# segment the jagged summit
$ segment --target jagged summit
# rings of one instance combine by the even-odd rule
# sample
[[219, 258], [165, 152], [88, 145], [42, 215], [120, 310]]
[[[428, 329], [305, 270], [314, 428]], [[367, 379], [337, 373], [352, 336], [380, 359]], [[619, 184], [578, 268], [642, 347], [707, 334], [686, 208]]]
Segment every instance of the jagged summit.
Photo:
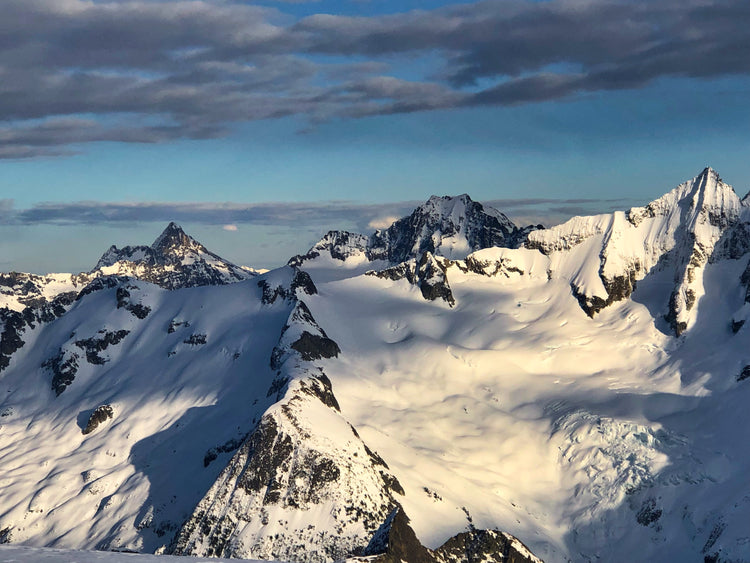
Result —
[[183, 257], [189, 252], [210, 253], [205, 247], [187, 234], [179, 225], [171, 221], [164, 230], [154, 241], [151, 246], [140, 245], [136, 246], [129, 246], [119, 249], [113, 244], [97, 263], [95, 270], [113, 265], [119, 261], [146, 262], [153, 264], [168, 264], [177, 257]]
[[174, 222], [170, 222], [168, 225], [151, 246], [152, 249], [159, 251], [163, 253], [169, 250], [173, 250], [182, 247], [189, 247], [198, 243], [183, 231], [180, 226]]
[[255, 271], [240, 267], [225, 260], [210, 251], [190, 236], [177, 223], [171, 222], [150, 246], [129, 246], [119, 249], [113, 245], [104, 254], [97, 263], [92, 273], [100, 271], [108, 275], [112, 274], [136, 277], [169, 289], [205, 285], [221, 285], [247, 279], [256, 275]]
[[379, 229], [369, 236], [345, 231], [330, 231], [304, 255], [296, 256], [290, 260], [290, 265], [299, 265], [326, 252], [334, 259], [344, 261], [352, 257], [372, 261], [383, 261], [396, 264], [412, 259], [419, 259], [425, 252], [451, 259], [462, 259], [474, 251], [494, 246], [516, 248], [523, 244], [529, 232], [541, 228], [541, 225], [519, 228], [506, 215], [495, 209], [474, 201], [466, 194], [455, 196], [432, 196], [409, 215], [398, 220], [386, 229]]
[[485, 208], [481, 203], [475, 202], [466, 194], [453, 197], [447, 196], [433, 196], [424, 204], [415, 209], [410, 215], [395, 222], [387, 229], [377, 231], [371, 236], [370, 251], [373, 258], [386, 259], [393, 263], [397, 263], [420, 256], [426, 251], [452, 259], [460, 259], [477, 250], [493, 246], [514, 247], [521, 242], [521, 230], [506, 216], [493, 208]]
[[[643, 217], [665, 216], [670, 215], [682, 222], [687, 228], [692, 229], [698, 224], [708, 221], [712, 225], [724, 227], [736, 220], [742, 205], [739, 198], [731, 186], [723, 182], [718, 172], [707, 166], [699, 175], [681, 184], [663, 196], [642, 207], [633, 208], [628, 213], [630, 221], [637, 224]], [[669, 228], [678, 229], [677, 224], [671, 224]]]

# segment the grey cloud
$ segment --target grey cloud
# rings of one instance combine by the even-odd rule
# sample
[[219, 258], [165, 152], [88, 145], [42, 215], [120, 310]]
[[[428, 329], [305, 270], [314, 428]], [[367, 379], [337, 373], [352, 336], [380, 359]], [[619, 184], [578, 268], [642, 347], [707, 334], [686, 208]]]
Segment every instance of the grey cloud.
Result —
[[[707, 78], [750, 73], [750, 4], [745, 0], [613, 0], [485, 1], [383, 16], [351, 17], [318, 14], [298, 21], [283, 13], [283, 1], [275, 9], [256, 6], [237, 0], [164, 0], [160, 1], [4, 0], [0, 28], [0, 122], [0, 159], [63, 155], [78, 151], [83, 143], [103, 141], [164, 142], [181, 138], [205, 139], [227, 134], [230, 123], [301, 115], [313, 123], [333, 118], [352, 118], [472, 106], [525, 104], [567, 98], [583, 92], [640, 88], [661, 77]], [[421, 54], [437, 55], [443, 68], [414, 69], [409, 79], [391, 73], [392, 63]], [[86, 114], [90, 124], [74, 118]]]
[[334, 228], [343, 224], [363, 229], [375, 218], [387, 215], [404, 215], [412, 210], [419, 202], [400, 202], [389, 204], [364, 204], [342, 201], [313, 203], [262, 203], [254, 204], [232, 203], [173, 203], [169, 202], [119, 203], [92, 202], [54, 203], [41, 203], [25, 209], [8, 208], [6, 213], [0, 206], [0, 220], [7, 224], [28, 225], [49, 224], [62, 225], [135, 223], [140, 222], [166, 222], [174, 220], [189, 223], [217, 225], [236, 224], [250, 224], [272, 226], [287, 226], [304, 225]]
[[[51, 224], [55, 225], [108, 224], [112, 225], [154, 222], [165, 223], [171, 221], [211, 225], [261, 225], [274, 228], [291, 226], [312, 229], [346, 228], [366, 233], [373, 231], [369, 224], [387, 217], [399, 217], [407, 215], [422, 202], [417, 201], [371, 204], [343, 201], [332, 201], [305, 203], [272, 202], [251, 204], [231, 202], [219, 203], [184, 203], [162, 202], [118, 203], [99, 202], [39, 203], [29, 208], [15, 209], [11, 200], [0, 200], [0, 224], [27, 225]], [[625, 200], [597, 199], [514, 199], [492, 200], [483, 202], [512, 216], [534, 216], [542, 219], [536, 221], [548, 225], [573, 216], [609, 211], [615, 201], [624, 203]]]
[[14, 200], [10, 199], [0, 199], [0, 222], [5, 222], [11, 215], [13, 210], [14, 204]]

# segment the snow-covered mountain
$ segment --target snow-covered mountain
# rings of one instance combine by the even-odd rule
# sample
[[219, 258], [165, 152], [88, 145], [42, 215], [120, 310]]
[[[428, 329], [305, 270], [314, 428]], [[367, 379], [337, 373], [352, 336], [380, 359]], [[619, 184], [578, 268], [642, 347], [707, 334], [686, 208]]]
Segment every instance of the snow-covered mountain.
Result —
[[[710, 168], [650, 204], [627, 211], [574, 219], [551, 229], [519, 229], [500, 214], [463, 197], [431, 199], [411, 215], [370, 236], [335, 231], [284, 267], [254, 276], [221, 260], [171, 225], [153, 246], [109, 250], [88, 278], [5, 274], [0, 339], [0, 543], [313, 562], [353, 561], [408, 562], [508, 561], [521, 562], [750, 561], [749, 426], [745, 406], [750, 397], [750, 355], [747, 344], [750, 309], [750, 206]], [[226, 276], [197, 275], [211, 266]]]
[[[173, 289], [211, 285], [223, 285], [253, 278], [264, 271], [234, 265], [211, 252], [187, 234], [175, 223], [170, 223], [151, 246], [128, 246], [122, 249], [112, 245], [100, 259], [92, 271], [76, 274], [58, 274], [38, 275], [14, 272], [0, 275], [0, 319], [4, 324], [5, 331], [0, 341], [0, 372], [7, 366], [10, 356], [24, 344], [20, 334], [42, 322], [49, 322], [64, 314], [74, 301], [91, 292], [120, 285], [124, 278], [129, 277], [155, 284], [166, 289]], [[118, 290], [118, 307], [124, 307], [137, 316], [148, 314], [148, 309], [130, 303], [127, 288], [123, 287]]]
[[574, 293], [587, 313], [593, 315], [614, 302], [629, 297], [638, 281], [657, 271], [668, 271], [674, 279], [674, 286], [670, 295], [667, 318], [677, 336], [696, 320], [694, 306], [704, 293], [703, 271], [708, 263], [724, 258], [739, 259], [750, 249], [750, 208], [742, 202], [731, 187], [723, 182], [716, 171], [706, 167], [701, 174], [646, 206], [612, 214], [584, 218], [578, 217], [552, 229], [530, 233], [528, 247], [537, 249], [551, 257], [551, 268], [555, 273], [570, 280]]
[[323, 254], [332, 259], [345, 262], [351, 259], [358, 261], [364, 260], [396, 264], [422, 256], [426, 252], [452, 259], [462, 259], [474, 251], [493, 246], [515, 248], [523, 244], [531, 231], [542, 228], [541, 225], [519, 228], [509, 218], [499, 211], [472, 200], [467, 194], [454, 197], [444, 196], [433, 196], [409, 215], [396, 221], [387, 229], [377, 230], [370, 236], [344, 231], [330, 231], [304, 255], [294, 256], [289, 263], [298, 266]]
[[176, 223], [170, 223], [151, 246], [127, 246], [121, 249], [111, 246], [100, 259], [95, 267], [94, 272], [110, 275], [130, 276], [170, 289], [208, 285], [221, 285], [249, 279], [257, 275], [258, 271], [250, 268], [237, 266], [209, 251], [201, 244], [188, 235]]

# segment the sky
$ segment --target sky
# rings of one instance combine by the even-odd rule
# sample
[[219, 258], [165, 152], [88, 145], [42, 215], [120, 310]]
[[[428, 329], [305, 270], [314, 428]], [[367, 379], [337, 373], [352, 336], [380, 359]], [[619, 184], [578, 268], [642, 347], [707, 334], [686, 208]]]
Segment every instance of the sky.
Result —
[[711, 165], [743, 196], [750, 188], [750, 3], [745, 0], [508, 0], [448, 2], [436, 0], [264, 0], [3, 0], [0, 22], [0, 271], [85, 271], [112, 244], [150, 244], [171, 219], [224, 258], [255, 267], [274, 267], [306, 249], [330, 228], [369, 232], [404, 214], [431, 195], [469, 194], [473, 199], [491, 203], [519, 223], [556, 224], [574, 215], [609, 211], [647, 203]]

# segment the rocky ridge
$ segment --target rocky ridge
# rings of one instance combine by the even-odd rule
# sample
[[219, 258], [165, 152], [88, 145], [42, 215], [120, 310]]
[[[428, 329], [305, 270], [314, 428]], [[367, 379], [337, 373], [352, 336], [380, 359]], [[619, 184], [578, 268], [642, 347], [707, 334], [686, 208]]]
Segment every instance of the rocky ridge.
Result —
[[176, 224], [172, 221], [151, 246], [127, 246], [121, 249], [111, 246], [100, 259], [91, 273], [101, 272], [107, 275], [129, 276], [155, 284], [166, 289], [175, 289], [208, 285], [221, 285], [245, 280], [256, 276], [258, 272], [249, 268], [239, 267], [209, 251], [204, 246], [188, 235]]
[[411, 563], [542, 563], [518, 539], [506, 533], [495, 530], [478, 530], [474, 528], [455, 535], [434, 551], [424, 547], [419, 541], [409, 523], [409, 519], [401, 507], [396, 507], [374, 535], [364, 552], [364, 556], [347, 559], [347, 563], [351, 563], [367, 561], [371, 563], [400, 563], [404, 561]]
[[397, 504], [403, 489], [384, 461], [364, 444], [356, 431], [342, 416], [329, 379], [316, 361], [338, 356], [340, 350], [315, 321], [308, 307], [298, 296], [313, 293], [314, 285], [295, 290], [292, 286], [296, 277], [291, 275], [291, 284], [273, 294], [285, 296], [293, 305], [269, 362], [277, 374], [267, 394], [277, 399], [260, 420], [256, 428], [242, 444], [178, 533], [172, 552], [181, 555], [274, 559], [328, 563], [362, 551], [375, 531]]
[[530, 232], [539, 229], [541, 225], [519, 228], [507, 216], [495, 209], [474, 201], [468, 195], [464, 194], [459, 196], [433, 196], [409, 215], [396, 221], [388, 229], [376, 230], [371, 236], [343, 231], [330, 231], [305, 254], [292, 257], [290, 265], [299, 266], [322, 255], [329, 255], [333, 260], [344, 261], [354, 258], [394, 265], [413, 259], [419, 260], [427, 252], [433, 255], [453, 259], [462, 259], [477, 250], [493, 246], [515, 248], [521, 246]]

